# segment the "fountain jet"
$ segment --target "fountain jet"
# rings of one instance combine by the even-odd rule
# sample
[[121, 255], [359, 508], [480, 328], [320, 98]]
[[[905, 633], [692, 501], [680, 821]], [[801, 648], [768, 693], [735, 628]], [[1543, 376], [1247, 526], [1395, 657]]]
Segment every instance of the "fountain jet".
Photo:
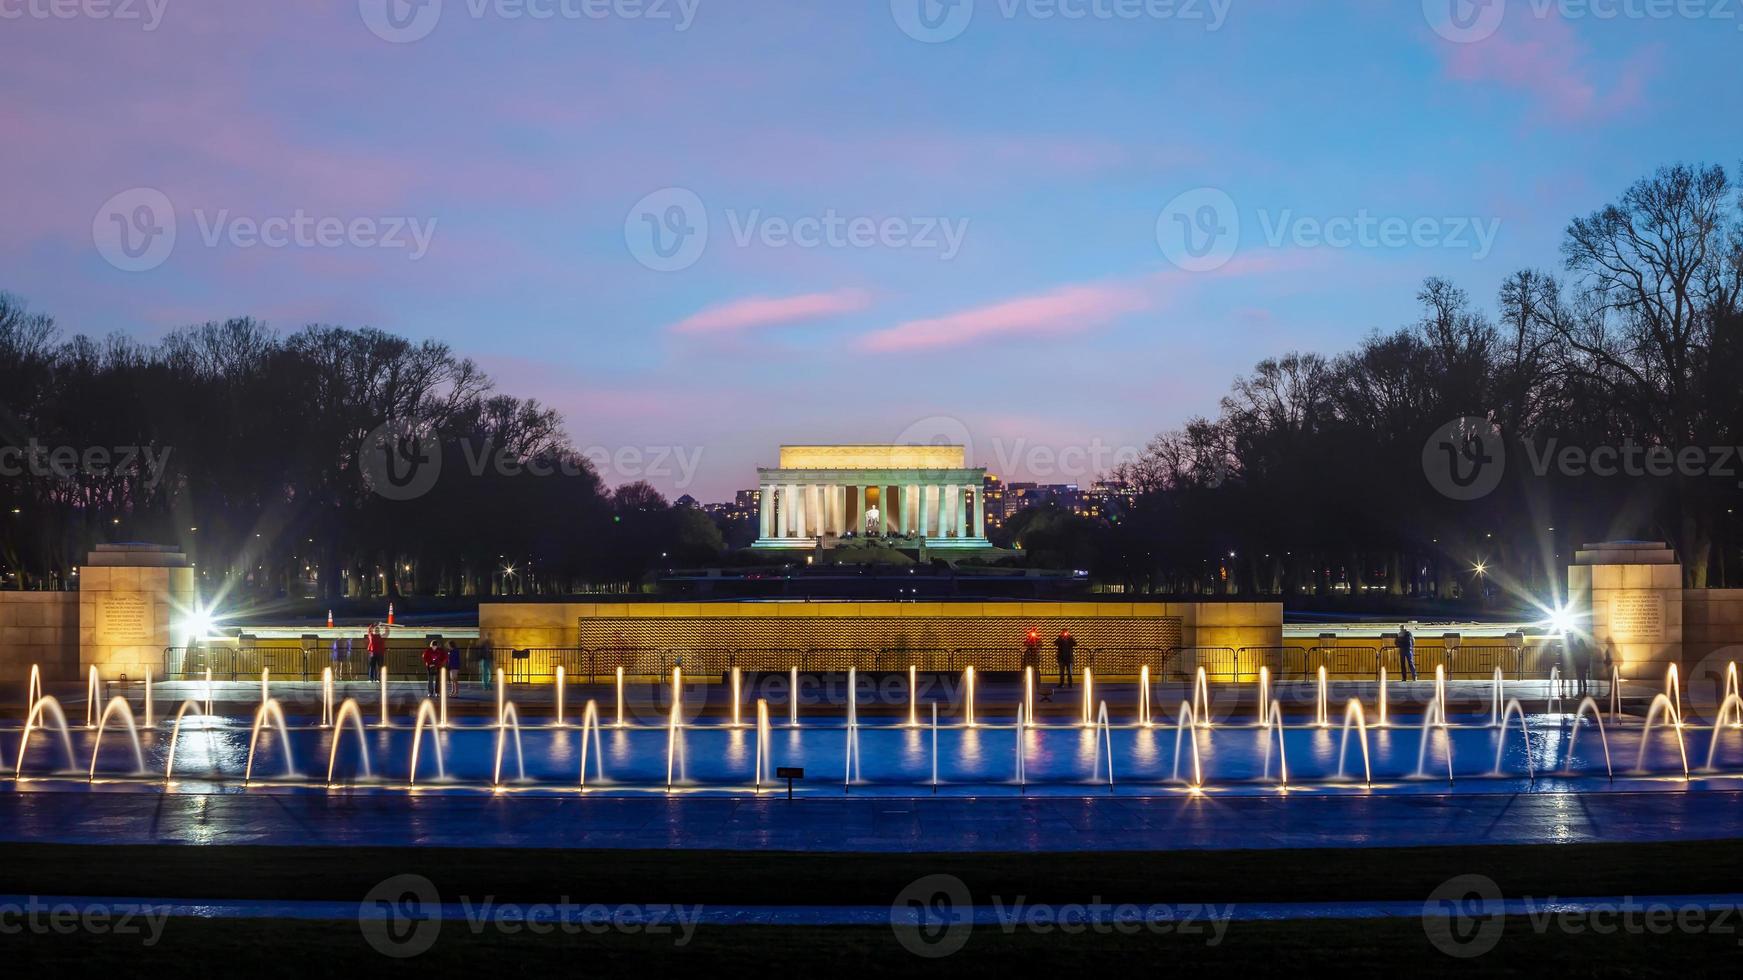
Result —
[[110, 718], [119, 714], [126, 727], [135, 757], [135, 775], [143, 774], [145, 770], [143, 751], [131, 706], [123, 696], [115, 696], [105, 707], [100, 716], [92, 748], [92, 752], [88, 776], [88, 781], [94, 781], [96, 768], [100, 753], [103, 736]]
[[1666, 694], [1656, 694], [1650, 705], [1643, 726], [1640, 745], [1635, 771], [1644, 771], [1645, 757], [1649, 741], [1649, 736], [1655, 720], [1662, 714], [1670, 719], [1670, 726], [1676, 738], [1685, 778], [1689, 776], [1689, 770], [1681, 723], [1676, 706]]
[[1517, 716], [1524, 745], [1528, 779], [1535, 782], [1535, 767], [1532, 756], [1532, 749], [1529, 730], [1522, 705], [1518, 699], [1511, 699], [1505, 706], [1502, 717], [1502, 725], [1498, 733], [1495, 762], [1492, 774], [1498, 776], [1502, 774], [1502, 764], [1506, 738], [1506, 723], [1512, 716]]
[[585, 705], [581, 733], [581, 758], [579, 786], [585, 791], [587, 774], [587, 752], [590, 735], [595, 754], [595, 775], [597, 779], [604, 780], [603, 764], [602, 737], [597, 702], [590, 699]]
[[66, 761], [66, 770], [77, 770], [69, 727], [64, 711], [57, 699], [51, 696], [41, 696], [34, 703], [27, 714], [20, 741], [18, 754], [14, 769], [15, 778], [23, 779], [22, 767], [31, 734], [35, 728], [42, 727], [37, 722], [46, 715], [54, 723], [60, 735]]
[[296, 773], [286, 718], [282, 707], [276, 700], [268, 699], [257, 708], [253, 723], [245, 771], [244, 786], [248, 785], [252, 778], [252, 769], [261, 732], [269, 719], [277, 726], [282, 752], [286, 777], [294, 778]]
[[359, 743], [360, 759], [365, 778], [371, 778], [372, 772], [362, 710], [355, 698], [346, 698], [332, 718], [332, 739], [330, 747], [327, 785], [333, 787], [339, 749], [345, 733], [345, 723], [348, 719]]
[[439, 732], [439, 721], [434, 704], [427, 697], [419, 703], [413, 729], [413, 743], [411, 753], [408, 785], [415, 785], [423, 740], [423, 734], [428, 728], [436, 765], [438, 779], [445, 779], [445, 769]]
[[1338, 775], [1341, 779], [1345, 773], [1346, 756], [1352, 724], [1358, 732], [1364, 767], [1364, 783], [1371, 788], [1372, 783], [1369, 744], [1364, 710], [1359, 700], [1352, 698], [1347, 702], [1339, 753], [1339, 766]]
[[1613, 768], [1607, 738], [1602, 721], [1601, 712], [1595, 700], [1587, 696], [1581, 702], [1576, 711], [1567, 747], [1567, 757], [1563, 772], [1570, 775], [1573, 771], [1574, 751], [1577, 744], [1580, 723], [1589, 711], [1590, 715], [1598, 730], [1605, 761], [1607, 777], [1613, 782]]

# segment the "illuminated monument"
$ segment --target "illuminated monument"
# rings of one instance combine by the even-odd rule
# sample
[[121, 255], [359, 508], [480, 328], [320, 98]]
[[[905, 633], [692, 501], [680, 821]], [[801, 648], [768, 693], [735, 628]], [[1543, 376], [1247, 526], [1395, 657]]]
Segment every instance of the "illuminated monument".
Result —
[[967, 466], [965, 447], [940, 445], [869, 446], [782, 446], [779, 468], [759, 468], [760, 504], [758, 549], [807, 549], [837, 546], [860, 539], [896, 540], [895, 546], [934, 549], [978, 549], [990, 547], [985, 535], [984, 469]]

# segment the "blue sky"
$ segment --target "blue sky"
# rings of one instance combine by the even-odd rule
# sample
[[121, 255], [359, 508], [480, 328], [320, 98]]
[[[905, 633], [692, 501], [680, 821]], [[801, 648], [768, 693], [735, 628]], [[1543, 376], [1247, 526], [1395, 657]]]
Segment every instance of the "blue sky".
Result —
[[[323, 321], [441, 339], [488, 367], [503, 389], [557, 406], [576, 445], [645, 462], [607, 465], [609, 482], [646, 477], [666, 491], [716, 500], [751, 482], [779, 443], [967, 439], [978, 461], [1011, 479], [1088, 480], [1101, 461], [1214, 406], [1232, 378], [1262, 357], [1298, 348], [1332, 353], [1413, 318], [1420, 279], [1446, 275], [1488, 306], [1501, 279], [1521, 266], [1558, 268], [1562, 229], [1662, 163], [1739, 163], [1743, 9], [1721, 0], [1660, 9], [1644, 0], [1587, 6], [1567, 0], [1219, 3], [1110, 0], [984, 0], [947, 10], [935, 0], [667, 0], [516, 1], [344, 0], [274, 4], [138, 0], [139, 20], [98, 16], [95, 3], [67, 18], [40, 16], [42, 0], [0, 0], [1, 178], [11, 190], [0, 240], [1, 284], [76, 331], [155, 337], [185, 322], [253, 314], [284, 330]], [[1402, 240], [1322, 244], [1320, 226], [1365, 215], [1415, 229]], [[174, 248], [138, 259], [115, 251], [115, 218], [176, 229]], [[1172, 207], [1227, 232], [1208, 267], [1180, 253]], [[262, 244], [252, 230], [303, 216], [344, 230]], [[652, 228], [696, 227], [709, 225], [672, 259], [650, 252]], [[789, 230], [832, 217], [841, 235], [795, 245]], [[954, 36], [911, 37], [919, 2]]]

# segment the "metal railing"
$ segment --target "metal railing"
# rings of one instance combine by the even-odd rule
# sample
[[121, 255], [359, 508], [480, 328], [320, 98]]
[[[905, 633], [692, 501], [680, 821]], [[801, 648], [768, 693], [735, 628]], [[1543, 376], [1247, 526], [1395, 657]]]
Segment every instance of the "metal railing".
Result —
[[[971, 665], [980, 673], [1020, 673], [1027, 664], [1044, 676], [1056, 670], [1056, 653], [1050, 641], [1031, 652], [1016, 644], [994, 647], [794, 647], [762, 648], [625, 646], [491, 649], [490, 670], [501, 670], [510, 684], [549, 683], [560, 666], [570, 683], [611, 683], [619, 669], [635, 680], [669, 676], [676, 667], [698, 682], [725, 678], [735, 668], [745, 673], [826, 672], [904, 672], [911, 666], [922, 672], [959, 673]], [[1383, 665], [1394, 680], [1404, 673], [1396, 646], [1252, 646], [1248, 647], [1079, 647], [1074, 666], [1107, 678], [1136, 678], [1146, 666], [1156, 682], [1192, 681], [1201, 667], [1210, 681], [1223, 683], [1252, 680], [1263, 666], [1275, 681], [1312, 681], [1323, 665], [1329, 679], [1374, 679]], [[163, 652], [163, 680], [202, 680], [208, 668], [215, 680], [254, 680], [266, 669], [279, 679], [317, 681], [329, 666], [338, 681], [369, 680], [367, 654], [361, 643], [335, 648], [331, 644], [300, 648], [280, 646], [209, 646], [168, 648]], [[1452, 648], [1426, 643], [1416, 648], [1416, 667], [1420, 675], [1432, 676], [1436, 665], [1444, 666], [1449, 679], [1489, 679], [1498, 666], [1509, 679], [1547, 678], [1560, 659], [1560, 645], [1463, 644]], [[424, 679], [423, 641], [399, 640], [388, 643], [386, 668], [390, 680]], [[475, 680], [480, 669], [479, 647], [462, 647], [463, 678]], [[1563, 676], [1572, 675], [1571, 667], [1562, 663]]]

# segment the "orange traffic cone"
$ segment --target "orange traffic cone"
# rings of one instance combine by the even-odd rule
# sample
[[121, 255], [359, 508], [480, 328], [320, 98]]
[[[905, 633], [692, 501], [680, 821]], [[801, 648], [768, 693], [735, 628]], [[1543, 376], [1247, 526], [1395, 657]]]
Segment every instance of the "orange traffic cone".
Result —
[[388, 612], [387, 621], [387, 625], [395, 625], [395, 620], [394, 605], [390, 603]]
[[334, 619], [332, 610], [330, 608], [327, 615], [327, 620], [326, 625], [329, 629], [334, 627]]

